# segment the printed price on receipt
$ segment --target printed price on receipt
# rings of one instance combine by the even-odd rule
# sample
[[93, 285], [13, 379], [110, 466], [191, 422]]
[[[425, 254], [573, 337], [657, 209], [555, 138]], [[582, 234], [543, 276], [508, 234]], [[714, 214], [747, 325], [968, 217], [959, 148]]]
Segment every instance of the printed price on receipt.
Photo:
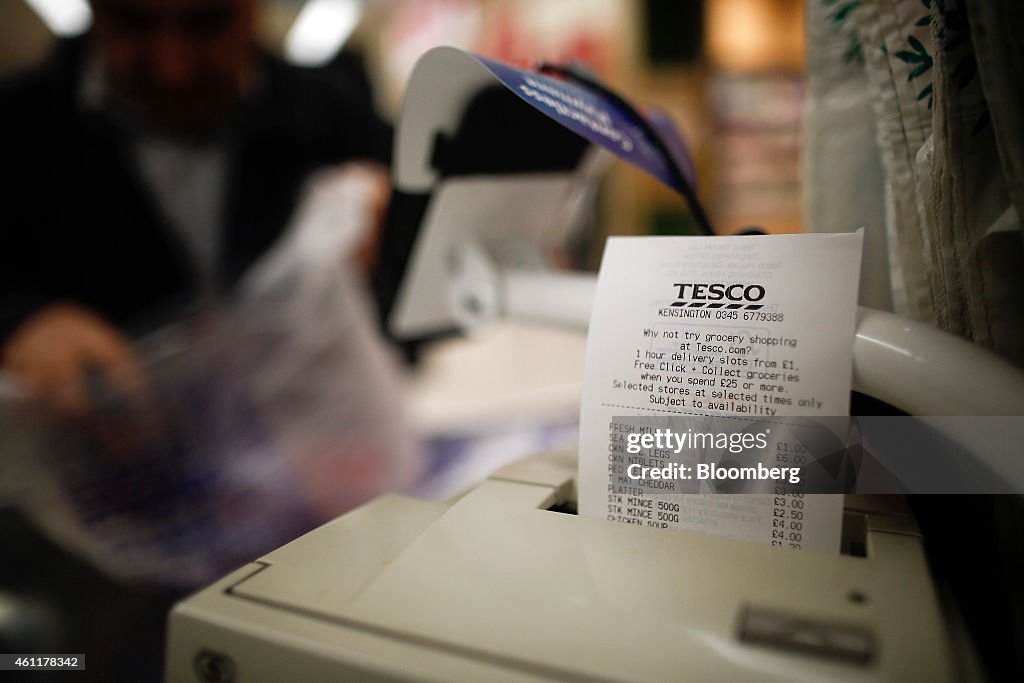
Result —
[[[839, 552], [843, 496], [802, 490], [802, 470], [812, 467], [804, 445], [785, 436], [814, 429], [816, 443], [846, 444], [843, 420], [829, 421], [832, 416], [848, 416], [862, 232], [853, 233], [733, 237], [626, 237], [609, 239], [602, 262], [588, 336], [581, 418], [579, 489], [579, 514], [630, 524], [719, 535], [789, 548]], [[794, 425], [794, 416], [815, 418], [814, 425]]]

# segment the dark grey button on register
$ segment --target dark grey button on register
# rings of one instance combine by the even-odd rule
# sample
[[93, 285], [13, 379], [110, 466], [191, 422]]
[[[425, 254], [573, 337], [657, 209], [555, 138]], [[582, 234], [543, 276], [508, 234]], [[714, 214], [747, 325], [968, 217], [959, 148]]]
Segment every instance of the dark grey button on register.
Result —
[[868, 664], [875, 656], [875, 638], [868, 629], [856, 625], [822, 621], [810, 617], [760, 608], [747, 607], [741, 616], [739, 626], [739, 639], [744, 642], [804, 653], [859, 664]]

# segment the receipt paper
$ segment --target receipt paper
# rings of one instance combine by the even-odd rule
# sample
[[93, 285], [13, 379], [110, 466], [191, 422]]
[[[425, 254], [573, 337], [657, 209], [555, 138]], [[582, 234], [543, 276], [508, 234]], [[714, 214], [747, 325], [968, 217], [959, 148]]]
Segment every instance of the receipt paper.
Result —
[[[812, 458], [803, 442], [844, 444], [847, 436], [839, 425], [829, 434], [829, 416], [848, 416], [862, 232], [856, 233], [713, 237], [626, 237], [609, 239], [603, 257], [589, 330], [581, 414], [579, 478], [579, 514], [638, 525], [718, 535], [790, 548], [839, 552], [843, 496], [802, 491], [801, 476]], [[793, 440], [794, 430], [823, 432], [813, 439]], [[815, 425], [800, 425], [795, 416], [815, 418]]]

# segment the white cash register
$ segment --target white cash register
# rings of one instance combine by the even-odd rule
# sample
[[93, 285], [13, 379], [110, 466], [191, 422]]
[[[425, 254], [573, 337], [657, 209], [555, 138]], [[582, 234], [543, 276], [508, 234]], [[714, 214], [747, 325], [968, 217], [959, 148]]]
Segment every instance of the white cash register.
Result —
[[[557, 681], [962, 681], [973, 676], [969, 648], [959, 647], [929, 573], [922, 537], [901, 497], [846, 497], [841, 553], [792, 552], [744, 541], [629, 526], [576, 515], [576, 458], [573, 452], [552, 452], [507, 466], [473, 489], [443, 502], [387, 494], [248, 564], [177, 605], [170, 615], [166, 660], [167, 681], [255, 682], [552, 680]], [[414, 74], [401, 118], [395, 174], [397, 211], [419, 230], [396, 257], [406, 275], [384, 292], [393, 330], [407, 336], [424, 336], [505, 314], [586, 324], [594, 280], [571, 275], [552, 288], [557, 276], [515, 263], [492, 257], [509, 234], [539, 234], [587, 164], [588, 151], [527, 107], [514, 112], [515, 129], [550, 137], [550, 158], [531, 170], [528, 161], [499, 178], [490, 161], [458, 152], [460, 116], [481, 103], [481, 93], [492, 81], [482, 67], [465, 78], [437, 79], [435, 74], [465, 71], [464, 58], [444, 49], [429, 54]], [[913, 415], [1024, 415], [1024, 377], [973, 345], [890, 315], [861, 309], [854, 352], [854, 388]], [[995, 455], [985, 464], [1013, 479], [1018, 470]], [[509, 138], [498, 145], [515, 157], [517, 141]], [[533, 291], [558, 292], [560, 299], [532, 296]]]
[[962, 681], [915, 525], [898, 503], [848, 500], [842, 555], [784, 551], [754, 543], [629, 526], [563, 513], [573, 502], [575, 461], [571, 454], [555, 454], [510, 466], [457, 500], [441, 504], [388, 495], [329, 523], [228, 576], [176, 607], [171, 615], [167, 665], [167, 681], [267, 681], [412, 680], [425, 681], [572, 680], [589, 681], [661, 680]]

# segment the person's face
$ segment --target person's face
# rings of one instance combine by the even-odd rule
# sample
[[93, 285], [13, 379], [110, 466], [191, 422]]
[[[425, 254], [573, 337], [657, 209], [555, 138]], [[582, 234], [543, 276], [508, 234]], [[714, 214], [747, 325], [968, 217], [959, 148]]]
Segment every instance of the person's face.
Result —
[[252, 35], [256, 0], [92, 0], [94, 17], [93, 38], [112, 89], [135, 105], [146, 119], [155, 124], [185, 133], [200, 133], [215, 127], [237, 100], [253, 59]]

